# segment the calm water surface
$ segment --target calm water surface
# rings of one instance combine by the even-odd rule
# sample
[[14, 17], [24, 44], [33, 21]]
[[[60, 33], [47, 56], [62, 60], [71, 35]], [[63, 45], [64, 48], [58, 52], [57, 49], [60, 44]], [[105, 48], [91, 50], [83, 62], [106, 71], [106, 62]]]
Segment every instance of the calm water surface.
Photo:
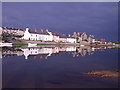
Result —
[[2, 52], [3, 56], [2, 61], [3, 81], [2, 79], [3, 87], [4, 88], [117, 88], [118, 86], [118, 82], [117, 78], [105, 78], [87, 75], [83, 74], [85, 73], [93, 71], [112, 70], [117, 70], [118, 68], [118, 58], [117, 60], [118, 54], [118, 50], [116, 49], [103, 49], [87, 47], [85, 48], [68, 47], [62, 48], [57, 47], [53, 48], [43, 48], [39, 47], [41, 48], [9, 48], [5, 49], [3, 48]]

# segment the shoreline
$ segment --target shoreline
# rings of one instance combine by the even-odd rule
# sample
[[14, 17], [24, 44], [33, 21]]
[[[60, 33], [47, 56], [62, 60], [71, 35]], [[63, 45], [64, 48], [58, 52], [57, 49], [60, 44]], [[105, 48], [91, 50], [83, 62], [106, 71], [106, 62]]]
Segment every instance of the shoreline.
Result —
[[[43, 43], [45, 44], [37, 44], [37, 46], [32, 46], [35, 47], [66, 47], [70, 46], [75, 47], [114, 47], [116, 45], [86, 45], [82, 46], [79, 44], [47, 44]], [[21, 46], [25, 47], [24, 46], [28, 47], [28, 44], [13, 44], [13, 46], [17, 46], [20, 47], [18, 46], [23, 47]]]
[[[68, 43], [58, 43], [54, 44], [48, 43], [39, 43], [36, 45], [72, 45], [76, 46], [80, 45], [91, 46], [114, 46], [116, 45], [104, 44], [96, 44], [98, 45], [92, 44], [88, 45], [75, 43], [76, 44]], [[22, 44], [17, 43], [19, 44], [15, 43], [15, 44], [13, 42], [13, 45], [28, 45], [29, 44], [20, 43]]]
[[[13, 46], [24, 46], [29, 44], [27, 43], [36, 44], [38, 45], [36, 46], [44, 46], [42, 45], [49, 46], [53, 46], [51, 47], [56, 46], [71, 46], [80, 47], [84, 46], [97, 47], [104, 47], [111, 46], [120, 47], [120, 43], [119, 45], [115, 44], [117, 45], [109, 44], [90, 44], [89, 42], [83, 43], [72, 43], [58, 42], [48, 42], [34, 41], [28, 41], [30, 40], [26, 41], [24, 40], [20, 41], [22, 40], [19, 40], [15, 41], [11, 41], [10, 44], [11, 42]], [[6, 41], [6, 43], [7, 43], [7, 42]], [[4, 44], [4, 43], [3, 42], [3, 44]]]

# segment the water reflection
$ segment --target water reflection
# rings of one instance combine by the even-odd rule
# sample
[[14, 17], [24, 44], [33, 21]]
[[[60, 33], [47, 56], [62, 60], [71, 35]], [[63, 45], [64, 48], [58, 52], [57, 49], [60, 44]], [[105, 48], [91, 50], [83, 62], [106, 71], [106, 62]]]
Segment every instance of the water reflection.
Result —
[[[1, 50], [2, 56], [2, 76], [3, 74], [2, 81], [2, 87], [5, 88], [117, 88], [118, 86], [118, 79], [116, 78], [107, 78], [94, 76], [88, 74], [94, 71], [93, 75], [97, 71], [103, 73], [104, 70], [105, 74], [105, 75], [112, 72], [110, 71], [117, 71], [118, 67], [117, 53], [117, 49], [108, 49], [114, 47], [94, 47], [86, 46], [82, 47], [66, 46], [53, 47], [49, 46], [29, 47], [26, 46], [22, 47], [15, 46], [11, 48], [7, 47], [5, 47]], [[37, 60], [32, 60], [33, 58]], [[28, 60], [24, 60], [24, 58], [26, 59]]]
[[93, 51], [100, 50], [104, 50], [110, 48], [115, 48], [111, 46], [107, 47], [93, 47], [87, 46], [81, 47], [69, 46], [65, 47], [67, 46], [62, 47], [64, 46], [60, 47], [45, 47], [39, 46], [41, 47], [14, 47], [10, 48], [4, 47], [0, 53], [1, 53], [1, 57], [0, 55], [1, 59], [3, 57], [9, 56], [13, 56], [17, 55], [18, 56], [23, 56], [24, 54], [25, 59], [29, 59], [27, 58], [32, 57], [36, 58], [39, 57], [41, 59], [45, 58], [46, 59], [51, 56], [56, 56], [54, 55], [59, 54], [63, 55], [67, 53], [71, 54], [73, 57], [84, 56], [88, 54], [89, 55], [91, 55], [95, 52]]

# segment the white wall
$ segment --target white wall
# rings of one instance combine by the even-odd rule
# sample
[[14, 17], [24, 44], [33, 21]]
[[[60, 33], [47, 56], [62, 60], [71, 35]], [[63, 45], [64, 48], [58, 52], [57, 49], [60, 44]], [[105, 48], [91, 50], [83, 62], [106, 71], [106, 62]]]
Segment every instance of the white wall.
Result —
[[67, 38], [67, 42], [72, 43], [76, 43], [76, 39], [72, 38]]
[[2, 33], [2, 27], [0, 27], [0, 36]]
[[30, 36], [29, 29], [27, 27], [23, 37], [22, 38], [22, 39], [29, 40]]
[[29, 29], [27, 27], [23, 37], [22, 38], [22, 39], [29, 40], [29, 39], [32, 40], [37, 40], [48, 41], [52, 41], [53, 40], [53, 36], [49, 31], [49, 35], [39, 34], [29, 33]]

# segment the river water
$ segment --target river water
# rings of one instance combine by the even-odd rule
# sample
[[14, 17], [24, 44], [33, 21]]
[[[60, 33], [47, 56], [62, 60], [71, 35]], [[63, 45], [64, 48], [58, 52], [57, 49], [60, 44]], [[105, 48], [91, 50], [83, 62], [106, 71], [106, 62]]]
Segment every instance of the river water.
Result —
[[69, 46], [67, 47], [47, 47], [43, 46], [45, 47], [18, 47], [6, 48], [2, 48], [2, 88], [118, 88], [118, 79], [116, 78], [106, 78], [94, 76], [84, 74], [93, 71], [100, 71], [105, 70], [109, 71], [114, 70], [118, 70], [118, 49], [112, 49], [111, 47], [105, 48], [107, 47], [88, 47], [90, 46], [78, 47]]

